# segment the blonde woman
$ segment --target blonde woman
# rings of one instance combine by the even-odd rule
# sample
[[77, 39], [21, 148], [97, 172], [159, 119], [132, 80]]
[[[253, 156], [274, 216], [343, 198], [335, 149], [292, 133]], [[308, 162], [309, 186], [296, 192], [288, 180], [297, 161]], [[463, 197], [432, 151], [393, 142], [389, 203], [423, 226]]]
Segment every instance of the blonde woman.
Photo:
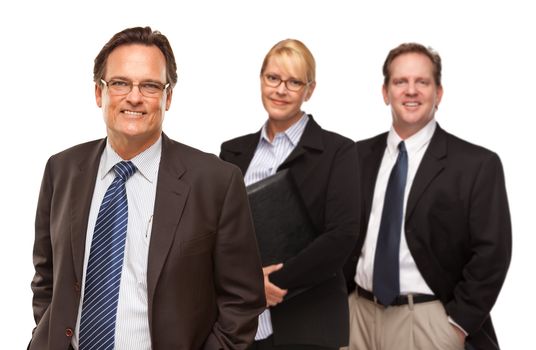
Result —
[[[220, 158], [240, 166], [247, 186], [288, 168], [314, 227], [315, 239], [295, 256], [283, 262], [263, 267], [267, 308], [260, 317], [258, 329], [252, 349], [336, 349], [348, 343], [348, 313], [347, 294], [342, 269], [345, 260], [355, 245], [358, 231], [359, 195], [356, 156], [354, 142], [338, 134], [323, 130], [311, 116], [302, 110], [302, 104], [310, 99], [316, 86], [315, 73], [315, 61], [310, 51], [301, 41], [288, 39], [275, 44], [265, 57], [260, 74], [261, 98], [268, 117], [260, 131], [222, 143]], [[303, 292], [290, 298], [285, 297], [295, 289], [307, 289]]]

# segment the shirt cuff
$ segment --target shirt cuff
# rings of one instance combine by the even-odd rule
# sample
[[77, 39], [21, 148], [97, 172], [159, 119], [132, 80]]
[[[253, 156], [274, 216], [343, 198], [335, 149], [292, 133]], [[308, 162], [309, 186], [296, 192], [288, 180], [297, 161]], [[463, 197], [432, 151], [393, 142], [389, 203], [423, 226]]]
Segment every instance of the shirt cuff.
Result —
[[466, 335], [464, 336], [468, 336], [468, 333], [458, 324], [449, 316], [448, 315], [448, 319], [449, 323], [450, 323], [456, 327], [460, 330]]

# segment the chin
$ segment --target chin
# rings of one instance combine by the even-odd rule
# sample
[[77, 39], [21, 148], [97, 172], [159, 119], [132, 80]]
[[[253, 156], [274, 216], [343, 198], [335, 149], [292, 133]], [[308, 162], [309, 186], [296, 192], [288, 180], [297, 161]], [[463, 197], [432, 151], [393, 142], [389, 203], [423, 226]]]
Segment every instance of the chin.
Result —
[[142, 135], [146, 134], [149, 132], [144, 128], [137, 127], [135, 126], [130, 125], [126, 127], [119, 130], [117, 131], [120, 133], [128, 137], [138, 137]]
[[269, 114], [271, 115], [273, 119], [282, 120], [290, 120], [296, 118], [298, 115], [301, 116], [301, 114], [299, 111], [277, 110], [273, 112], [275, 113]]
[[419, 125], [424, 123], [424, 124], [431, 120], [431, 118], [426, 116], [420, 115], [406, 115], [400, 118], [399, 118], [401, 123], [409, 125], [413, 124], [417, 125], [418, 123]]
[[268, 117], [271, 119], [275, 121], [282, 121], [286, 120], [291, 119], [287, 114], [283, 115], [279, 114], [272, 114]]

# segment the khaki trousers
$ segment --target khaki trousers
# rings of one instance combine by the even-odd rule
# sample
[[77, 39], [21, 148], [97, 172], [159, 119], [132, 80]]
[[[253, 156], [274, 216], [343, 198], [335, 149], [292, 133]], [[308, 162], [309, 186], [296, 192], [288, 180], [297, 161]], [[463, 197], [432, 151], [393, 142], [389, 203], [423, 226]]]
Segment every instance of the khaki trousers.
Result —
[[443, 306], [440, 301], [434, 301], [416, 304], [410, 302], [408, 305], [385, 307], [359, 296], [355, 291], [349, 296], [350, 318], [350, 335], [349, 346], [345, 350], [463, 350], [464, 346], [449, 321]]

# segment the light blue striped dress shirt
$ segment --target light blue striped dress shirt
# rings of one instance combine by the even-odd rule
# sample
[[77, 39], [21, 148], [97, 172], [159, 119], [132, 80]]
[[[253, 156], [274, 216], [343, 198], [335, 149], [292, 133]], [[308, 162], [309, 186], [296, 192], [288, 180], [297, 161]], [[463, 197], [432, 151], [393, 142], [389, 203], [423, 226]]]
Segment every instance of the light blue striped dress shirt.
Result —
[[[267, 134], [267, 123], [265, 123], [261, 131], [260, 139], [251, 162], [246, 172], [244, 179], [246, 185], [252, 184], [276, 173], [278, 168], [295, 148], [302, 136], [304, 130], [309, 119], [305, 112], [300, 119], [293, 125], [283, 132], [275, 134], [271, 143]], [[254, 340], [261, 340], [270, 336], [273, 332], [269, 308], [259, 316], [259, 323], [256, 335]]]
[[[157, 142], [131, 160], [138, 169], [126, 183], [126, 188], [128, 204], [128, 219], [126, 245], [121, 278], [116, 322], [115, 339], [115, 350], [151, 350], [151, 344], [148, 320], [147, 278], [147, 263], [158, 174], [162, 145], [160, 136]], [[83, 300], [83, 290], [93, 233], [99, 209], [105, 193], [115, 176], [112, 170], [115, 164], [123, 160], [112, 148], [108, 141], [101, 157], [88, 222], [85, 251], [83, 280], [81, 300]], [[78, 320], [72, 342], [73, 348], [78, 349], [80, 317], [82, 308], [82, 302], [79, 307]]]

